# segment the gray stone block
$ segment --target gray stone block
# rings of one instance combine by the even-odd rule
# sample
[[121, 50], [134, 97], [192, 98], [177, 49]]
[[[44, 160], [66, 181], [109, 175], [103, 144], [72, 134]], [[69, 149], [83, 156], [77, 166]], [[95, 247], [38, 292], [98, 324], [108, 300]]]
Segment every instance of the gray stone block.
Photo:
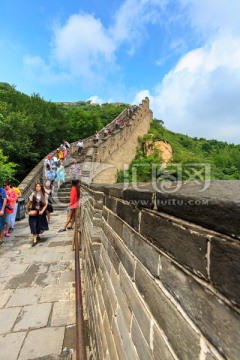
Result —
[[239, 341], [240, 335], [240, 315], [218, 298], [216, 294], [210, 292], [208, 288], [199, 283], [193, 278], [178, 268], [166, 258], [162, 257], [162, 265], [161, 280], [163, 284], [176, 300], [208, 340], [228, 359], [239, 359], [240, 349], [240, 345]]
[[175, 358], [169, 348], [169, 345], [167, 345], [166, 340], [155, 324], [154, 323], [153, 330], [153, 351], [154, 359], [174, 360]]
[[137, 360], [138, 358], [135, 348], [135, 347], [132, 341], [130, 332], [128, 328], [126, 328], [126, 324], [124, 319], [124, 315], [125, 309], [121, 307], [118, 307], [117, 313], [116, 317], [115, 317], [119, 333], [122, 339], [122, 345], [127, 355], [127, 360]]
[[106, 219], [104, 220], [108, 221], [108, 216], [109, 212], [107, 208], [104, 206], [102, 211], [102, 215], [103, 219]]
[[110, 227], [121, 237], [122, 235], [122, 231], [123, 223], [120, 218], [118, 218], [115, 214], [111, 213], [109, 213], [108, 222]]
[[114, 269], [112, 269], [111, 274], [111, 280], [114, 291], [116, 295], [116, 299], [117, 299], [119, 305], [118, 308], [120, 307], [125, 325], [124, 325], [128, 332], [130, 331], [131, 320], [132, 316], [132, 312], [131, 310], [125, 294], [123, 291], [123, 290], [120, 285], [120, 278], [118, 274], [116, 273]]
[[132, 340], [135, 345], [137, 351], [138, 357], [141, 360], [150, 360], [154, 357], [152, 357], [152, 353], [148, 343], [145, 340], [141, 332], [137, 322], [135, 318], [133, 317], [131, 332]]
[[116, 209], [117, 199], [109, 196], [106, 196], [105, 202], [105, 206], [115, 213], [116, 211]]
[[216, 288], [233, 302], [239, 306], [240, 306], [240, 243], [235, 241], [235, 243], [225, 240], [218, 238], [211, 238], [210, 264], [210, 275], [211, 281]]
[[207, 278], [207, 260], [206, 256], [207, 252], [207, 245], [208, 241], [206, 237], [202, 235], [193, 233], [162, 217], [157, 214], [145, 211], [142, 211], [141, 220], [140, 233], [152, 242], [163, 251], [166, 252], [180, 263], [203, 277]]
[[118, 216], [126, 222], [134, 229], [137, 231], [138, 231], [139, 225], [139, 213], [140, 213], [139, 209], [136, 208], [120, 201], [117, 201], [116, 208], [116, 212]]
[[136, 285], [159, 327], [162, 329], [169, 341], [177, 356], [181, 359], [191, 360], [199, 358], [200, 350], [200, 334], [197, 334], [183, 315], [176, 307], [152, 278], [147, 273], [145, 269], [141, 265], [137, 263], [136, 272]]
[[240, 180], [233, 181], [215, 180], [216, 181], [204, 182], [198, 185], [194, 182], [183, 183], [178, 191], [174, 193], [166, 193], [158, 192], [156, 195], [157, 207], [159, 211], [162, 211], [185, 220], [222, 233], [240, 238], [240, 219], [239, 215], [240, 211], [239, 191], [240, 187]]
[[[109, 318], [105, 315], [103, 318], [103, 324], [105, 333], [108, 346], [108, 350], [109, 356], [110, 359], [114, 359], [118, 360], [118, 357], [116, 348], [115, 344], [115, 340], [113, 337], [113, 333], [112, 333], [108, 319]], [[120, 358], [121, 360], [121, 357]]]
[[129, 306], [132, 311], [145, 338], [145, 339], [149, 345], [150, 343], [150, 333], [151, 319], [151, 315], [144, 304], [142, 298], [140, 298], [136, 288], [133, 282], [122, 267], [120, 267], [120, 281], [121, 287], [123, 290], [128, 301], [129, 305]]
[[127, 247], [123, 245], [122, 240], [118, 237], [116, 235], [112, 234], [112, 236], [109, 236], [109, 245], [108, 252], [110, 252], [111, 247], [112, 247], [116, 254], [120, 262], [123, 266], [129, 275], [129, 276], [133, 278], [134, 274], [134, 272], [135, 262], [133, 257], [129, 252]]
[[127, 189], [123, 191], [123, 199], [127, 201], [133, 206], [141, 208], [148, 208], [153, 209], [154, 205], [153, 198], [153, 193], [150, 191], [143, 189], [140, 191], [138, 191], [134, 189]]

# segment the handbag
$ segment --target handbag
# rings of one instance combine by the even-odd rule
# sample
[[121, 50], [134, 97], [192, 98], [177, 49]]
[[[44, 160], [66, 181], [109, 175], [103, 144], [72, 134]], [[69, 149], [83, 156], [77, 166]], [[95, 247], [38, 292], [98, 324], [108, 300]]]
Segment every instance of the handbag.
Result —
[[37, 216], [38, 214], [38, 210], [30, 210], [28, 213], [29, 216]]
[[9, 210], [13, 210], [13, 207], [11, 206], [7, 203], [5, 207]]

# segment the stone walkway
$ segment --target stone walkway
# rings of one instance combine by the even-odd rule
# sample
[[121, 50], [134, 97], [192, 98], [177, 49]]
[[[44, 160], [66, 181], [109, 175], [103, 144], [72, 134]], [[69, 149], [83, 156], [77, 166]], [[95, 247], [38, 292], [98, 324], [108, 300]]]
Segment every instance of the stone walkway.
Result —
[[74, 260], [74, 251], [71, 251], [71, 246], [73, 231], [71, 230], [61, 233], [56, 233], [66, 219], [67, 211], [53, 211], [51, 220], [50, 229], [41, 235], [42, 239], [35, 247], [31, 247], [32, 238], [28, 224], [28, 217], [15, 223], [15, 227], [9, 238], [4, 237], [4, 244], [0, 248], [0, 360], [50, 360], [71, 358], [64, 349], [75, 349], [75, 283]]

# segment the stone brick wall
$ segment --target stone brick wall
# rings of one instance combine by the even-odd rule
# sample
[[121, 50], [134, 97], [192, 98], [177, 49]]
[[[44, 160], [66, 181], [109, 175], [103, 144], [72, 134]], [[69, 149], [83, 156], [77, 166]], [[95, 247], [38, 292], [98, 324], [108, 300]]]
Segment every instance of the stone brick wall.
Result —
[[[94, 359], [177, 359], [202, 360], [225, 359], [238, 360], [240, 356], [240, 259], [239, 181], [213, 181], [205, 191], [193, 183], [183, 184], [176, 193], [157, 191], [149, 184], [137, 189], [132, 185], [127, 188], [120, 184], [111, 186], [98, 185], [82, 186], [81, 195], [81, 241], [86, 302], [86, 310], [88, 315]], [[217, 199], [221, 192], [221, 200]]]
[[[152, 112], [149, 107], [149, 99], [146, 97], [139, 106], [133, 115], [129, 121], [129, 126], [124, 127], [120, 130], [115, 131], [112, 135], [102, 139], [102, 140], [99, 144], [96, 158], [95, 173], [93, 180], [94, 183], [105, 183], [112, 184], [116, 182], [117, 171], [122, 170], [129, 165], [131, 161], [135, 158], [139, 135], [140, 137], [147, 133], [153, 117]], [[126, 111], [124, 111], [118, 119], [126, 119]], [[114, 123], [109, 126], [114, 126]]]

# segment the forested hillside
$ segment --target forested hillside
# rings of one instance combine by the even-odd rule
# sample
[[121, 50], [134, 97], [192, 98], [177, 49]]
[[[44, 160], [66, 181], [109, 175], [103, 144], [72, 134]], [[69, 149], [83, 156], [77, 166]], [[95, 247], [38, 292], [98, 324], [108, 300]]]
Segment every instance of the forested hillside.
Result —
[[[126, 104], [107, 104], [98, 105], [83, 101], [72, 103], [55, 103], [46, 101], [37, 94], [29, 96], [18, 91], [7, 83], [0, 83], [0, 183], [5, 179], [15, 179], [20, 182], [38, 162], [50, 152], [61, 144], [63, 139], [72, 142], [89, 137], [109, 123], [124, 109], [130, 105]], [[118, 177], [119, 182], [124, 180], [151, 181], [153, 172], [158, 179], [167, 178], [174, 180], [180, 177], [184, 180], [189, 180], [192, 163], [196, 172], [204, 178], [215, 179], [240, 179], [240, 146], [214, 140], [208, 140], [201, 138], [192, 138], [188, 136], [171, 132], [165, 128], [162, 121], [155, 119], [152, 124], [148, 134], [139, 140], [139, 145], [136, 158], [132, 163], [127, 173], [119, 172]], [[144, 148], [146, 141], [153, 143], [160, 140], [167, 142], [171, 145], [173, 152], [173, 159], [166, 167], [162, 168], [162, 160], [160, 154], [156, 151], [150, 156], [146, 155]]]
[[[240, 145], [228, 144], [228, 143], [215, 140], [207, 140], [203, 138], [192, 138], [186, 135], [171, 132], [165, 128], [161, 120], [154, 119], [149, 131], [143, 138], [139, 139], [139, 146], [137, 152], [137, 156], [131, 164], [128, 171], [124, 173], [120, 172], [118, 175], [118, 182], [126, 181], [141, 181], [145, 182], [149, 181], [154, 177], [158, 180], [169, 179], [173, 181], [178, 180], [191, 180], [195, 179], [200, 180], [212, 179], [229, 180], [240, 179]], [[153, 144], [157, 141], [163, 141], [170, 144], [172, 148], [173, 158], [167, 165], [162, 166], [162, 158], [158, 151], [147, 157], [144, 144], [147, 142]]]
[[62, 143], [63, 139], [72, 142], [91, 136], [105, 125], [113, 120], [127, 105], [104, 104], [101, 106], [81, 101], [72, 104], [60, 103], [55, 103], [43, 100], [39, 94], [27, 95], [15, 90], [15, 87], [5, 83], [0, 83], [0, 181], [7, 178], [10, 179], [16, 178], [20, 182], [38, 162], [51, 151]]

